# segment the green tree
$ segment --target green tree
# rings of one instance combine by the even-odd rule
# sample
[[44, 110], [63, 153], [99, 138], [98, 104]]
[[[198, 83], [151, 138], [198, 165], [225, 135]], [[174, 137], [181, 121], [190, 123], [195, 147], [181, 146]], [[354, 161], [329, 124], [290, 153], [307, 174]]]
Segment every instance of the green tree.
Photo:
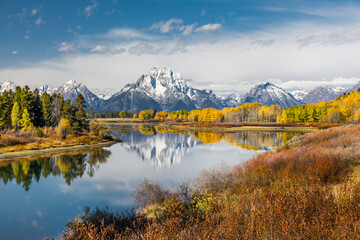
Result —
[[17, 130], [19, 126], [19, 122], [21, 118], [21, 112], [20, 107], [18, 103], [19, 102], [15, 102], [12, 109], [11, 114], [11, 123], [13, 127], [14, 127], [16, 131]]
[[22, 117], [20, 121], [20, 126], [21, 126], [23, 131], [30, 131], [34, 130], [34, 125], [31, 121], [30, 115], [27, 109], [28, 108], [24, 108], [22, 115]]
[[50, 126], [51, 124], [51, 104], [50, 95], [46, 92], [45, 91], [42, 95], [42, 109], [44, 121], [44, 123], [46, 126]]
[[87, 130], [89, 129], [89, 125], [87, 119], [86, 110], [86, 103], [83, 96], [80, 94], [79, 94], [76, 99], [75, 102], [75, 127], [75, 132], [78, 133], [82, 131], [83, 130]]
[[125, 111], [120, 111], [119, 113], [119, 117], [122, 118], [126, 118], [127, 116], [127, 112]]
[[28, 109], [32, 123], [37, 127], [42, 126], [44, 126], [45, 122], [44, 121], [44, 116], [42, 108], [42, 101], [40, 97], [38, 89], [36, 89], [32, 92], [29, 93], [31, 93], [31, 97], [30, 108]]

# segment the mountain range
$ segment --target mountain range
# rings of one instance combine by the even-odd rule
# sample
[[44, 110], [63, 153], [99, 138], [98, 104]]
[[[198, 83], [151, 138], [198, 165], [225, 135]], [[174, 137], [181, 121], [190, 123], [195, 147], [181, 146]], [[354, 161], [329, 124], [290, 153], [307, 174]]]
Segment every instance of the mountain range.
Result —
[[[210, 108], [221, 109], [225, 107], [235, 107], [245, 103], [249, 103], [258, 102], [266, 106], [275, 105], [279, 105], [285, 107], [331, 100], [343, 94], [360, 88], [360, 82], [352, 87], [347, 89], [330, 85], [321, 85], [308, 92], [303, 90], [298, 90], [289, 92], [269, 82], [259, 83], [252, 88], [244, 96], [234, 93], [226, 97], [219, 97], [211, 89], [197, 89], [189, 86], [179, 73], [175, 73], [168, 68], [164, 67], [153, 67], [147, 74], [143, 75], [134, 83], [125, 85], [119, 92], [112, 94], [109, 89], [104, 91], [97, 89], [93, 91], [89, 90], [84, 84], [71, 80], [56, 88], [51, 88], [46, 85], [38, 87], [39, 93], [48, 92], [49, 94], [56, 93], [63, 95], [64, 99], [74, 102], [79, 93], [83, 95], [88, 107], [92, 107], [96, 112], [104, 112], [126, 110], [126, 111], [137, 112], [148, 109], [156, 109], [159, 111], [174, 111], [184, 109], [188, 110]], [[0, 84], [0, 93], [6, 90], [15, 90], [16, 86], [13, 82], [7, 80]]]

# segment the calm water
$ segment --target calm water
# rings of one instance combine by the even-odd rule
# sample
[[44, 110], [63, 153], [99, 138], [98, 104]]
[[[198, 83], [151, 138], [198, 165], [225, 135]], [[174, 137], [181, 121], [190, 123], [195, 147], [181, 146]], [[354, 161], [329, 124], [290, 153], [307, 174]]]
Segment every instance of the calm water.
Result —
[[109, 147], [95, 150], [91, 152], [71, 154], [48, 158], [39, 158], [31, 161], [27, 160], [14, 161], [10, 163], [0, 162], [0, 239], [40, 239], [45, 236], [57, 236], [61, 234], [67, 221], [82, 213], [85, 206], [103, 208], [107, 206], [112, 210], [121, 210], [135, 206], [130, 193], [145, 177], [151, 182], [157, 182], [171, 188], [183, 180], [189, 180], [197, 177], [202, 170], [213, 168], [222, 164], [232, 165], [240, 163], [249, 159], [257, 153], [269, 150], [282, 144], [296, 133], [286, 133], [247, 132], [227, 134], [218, 134], [206, 132], [191, 133], [187, 132], [176, 132], [149, 126], [112, 126], [113, 134], [120, 135], [124, 142]]

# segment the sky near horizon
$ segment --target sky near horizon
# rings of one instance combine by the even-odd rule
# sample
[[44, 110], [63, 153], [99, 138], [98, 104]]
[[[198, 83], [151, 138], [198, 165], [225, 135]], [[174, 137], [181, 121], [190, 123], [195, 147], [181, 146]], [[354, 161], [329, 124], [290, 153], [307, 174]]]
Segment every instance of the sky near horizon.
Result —
[[191, 86], [198, 88], [210, 88], [220, 96], [236, 92], [244, 95], [255, 83], [269, 81], [287, 90], [302, 89], [309, 90], [320, 84], [330, 84], [347, 87], [360, 81], [360, 1], [338, 1], [220, 0], [66, 0], [59, 1], [47, 0], [0, 0], [0, 81], [9, 80], [19, 85], [28, 85], [33, 88], [45, 84], [54, 88], [71, 79], [84, 83], [91, 89], [107, 89], [107, 91], [119, 91], [125, 84], [135, 82], [142, 74], [146, 74], [153, 66], [164, 66], [182, 74]]

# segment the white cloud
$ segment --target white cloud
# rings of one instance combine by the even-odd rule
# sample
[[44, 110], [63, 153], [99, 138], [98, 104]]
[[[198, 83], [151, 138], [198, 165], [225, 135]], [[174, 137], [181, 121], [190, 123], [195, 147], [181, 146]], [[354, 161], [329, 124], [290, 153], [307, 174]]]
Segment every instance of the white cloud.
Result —
[[58, 49], [59, 52], [67, 52], [74, 51], [75, 49], [74, 44], [65, 42], [62, 42], [60, 45], [60, 47]]
[[154, 40], [154, 37], [150, 35], [144, 33], [138, 30], [129, 28], [114, 28], [116, 29], [111, 29], [111, 30], [104, 34], [98, 35], [95, 37], [101, 38], [105, 38], [115, 40], [113, 39], [132, 40], [139, 40], [139, 39], [143, 40], [147, 40], [149, 41]]
[[36, 25], [39, 25], [44, 23], [44, 20], [43, 22], [42, 17], [39, 17], [35, 22]]
[[178, 19], [174, 18], [166, 21], [161, 21], [157, 23], [154, 23], [150, 28], [150, 30], [158, 30], [162, 33], [168, 33], [174, 30], [176, 30], [180, 28], [181, 24], [183, 24], [183, 20], [182, 19]]
[[80, 30], [82, 27], [83, 26], [80, 25], [76, 26], [76, 29]]
[[181, 32], [182, 30], [182, 35], [191, 35], [189, 34], [193, 33], [195, 26], [196, 28], [197, 23], [193, 23], [195, 24], [187, 25], [183, 25], [180, 29]]
[[36, 15], [38, 11], [36, 8], [32, 10], [31, 15]]
[[99, 45], [95, 46], [92, 50], [91, 48], [90, 52], [104, 52], [108, 51], [108, 48], [102, 45]]
[[104, 53], [117, 54], [121, 54], [125, 52], [126, 50], [125, 48], [121, 48], [111, 49], [110, 48], [103, 45], [97, 45], [89, 51], [92, 53]]
[[24, 35], [24, 39], [30, 39], [30, 36], [26, 35], [25, 37]]
[[13, 56], [14, 55], [17, 55], [18, 54], [18, 50], [16, 50], [12, 51]]
[[96, 0], [92, 0], [92, 4], [87, 6], [88, 7], [85, 7], [84, 11], [83, 11], [86, 17], [88, 18], [92, 15], [94, 11], [97, 7], [98, 6], [98, 2]]
[[217, 23], [215, 24], [209, 24], [203, 25], [199, 27], [194, 31], [196, 32], [212, 32], [219, 31], [221, 28], [221, 24]]
[[185, 30], [188, 25], [180, 24], [176, 30], [180, 34], [171, 37], [157, 34], [151, 35], [140, 30], [123, 28], [113, 29], [103, 34], [92, 36], [80, 36], [72, 43], [64, 42], [58, 47], [58, 52], [69, 52], [78, 49], [87, 49], [86, 53], [78, 53], [71, 55], [62, 55], [58, 58], [13, 68], [0, 69], [0, 82], [9, 79], [19, 84], [40, 85], [49, 80], [48, 84], [57, 87], [60, 83], [72, 78], [85, 83], [90, 88], [99, 88], [99, 79], [103, 79], [102, 84], [104, 88], [111, 86], [116, 90], [120, 90], [127, 83], [136, 81], [140, 75], [146, 73], [153, 66], [166, 66], [182, 74], [185, 79], [192, 79], [191, 85], [200, 88], [212, 88], [215, 93], [226, 94], [232, 92], [245, 93], [257, 82], [269, 80], [287, 90], [300, 89], [311, 89], [320, 84], [332, 84], [336, 86], [351, 86], [360, 80], [360, 58], [360, 35], [357, 21], [351, 21], [340, 24], [324, 23], [300, 22], [288, 23], [281, 26], [265, 26], [256, 32], [236, 33], [226, 33], [222, 32], [216, 36], [204, 34], [194, 34], [189, 37], [180, 36], [186, 32], [201, 32], [218, 31], [223, 25], [209, 24]]

